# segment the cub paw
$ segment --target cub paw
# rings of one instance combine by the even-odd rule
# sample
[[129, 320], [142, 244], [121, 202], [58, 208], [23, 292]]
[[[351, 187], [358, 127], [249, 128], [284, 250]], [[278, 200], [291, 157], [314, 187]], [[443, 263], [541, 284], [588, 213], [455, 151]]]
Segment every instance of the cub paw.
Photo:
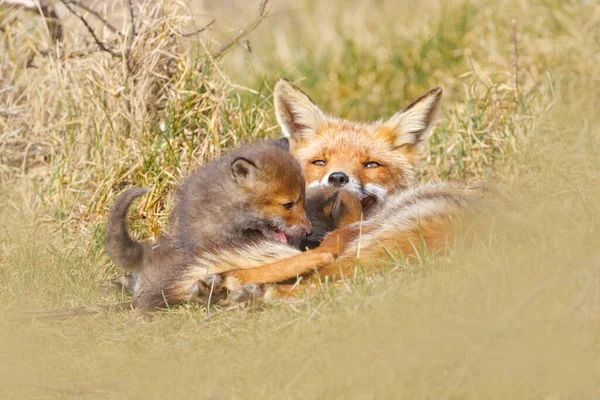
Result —
[[190, 295], [193, 300], [208, 300], [209, 298], [217, 300], [222, 299], [225, 295], [225, 290], [222, 286], [223, 281], [222, 277], [218, 274], [211, 274], [195, 282], [190, 289]]
[[203, 280], [206, 285], [214, 291], [221, 290], [221, 287], [223, 283], [223, 279], [221, 275], [219, 274], [211, 274], [206, 276]]
[[236, 303], [255, 302], [256, 300], [264, 297], [264, 292], [261, 285], [254, 283], [250, 283], [245, 285], [238, 289], [231, 291], [229, 298], [232, 303]]

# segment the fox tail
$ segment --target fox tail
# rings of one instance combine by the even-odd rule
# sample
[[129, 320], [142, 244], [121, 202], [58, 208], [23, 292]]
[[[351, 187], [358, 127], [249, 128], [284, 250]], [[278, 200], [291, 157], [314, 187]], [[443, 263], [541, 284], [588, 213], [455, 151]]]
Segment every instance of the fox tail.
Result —
[[144, 248], [143, 244], [132, 239], [128, 232], [126, 224], [126, 215], [130, 206], [135, 199], [147, 193], [147, 189], [141, 188], [131, 188], [119, 197], [111, 209], [106, 226], [104, 243], [106, 252], [114, 263], [118, 266], [127, 270], [136, 271], [141, 269], [144, 255]]

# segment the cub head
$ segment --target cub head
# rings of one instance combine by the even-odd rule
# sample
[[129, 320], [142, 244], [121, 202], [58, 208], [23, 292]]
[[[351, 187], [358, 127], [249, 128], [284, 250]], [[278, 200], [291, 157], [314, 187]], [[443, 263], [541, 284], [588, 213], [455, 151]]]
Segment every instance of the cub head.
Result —
[[308, 187], [323, 186], [331, 186], [348, 190], [361, 197], [375, 197], [382, 201], [387, 195], [406, 188], [414, 179], [414, 164], [423, 142], [435, 123], [442, 93], [442, 88], [435, 88], [384, 122], [362, 123], [354, 122], [328, 116], [323, 113], [306, 94], [285, 79], [280, 79], [275, 86], [274, 99], [276, 117], [285, 138], [289, 140], [290, 151], [300, 162], [303, 168]]
[[245, 226], [241, 228], [251, 234], [260, 234], [269, 239], [287, 243], [290, 237], [302, 237], [312, 234], [311, 224], [304, 211], [305, 195], [305, 182], [299, 162], [285, 149], [286, 141], [282, 140], [276, 142], [257, 145], [237, 152], [231, 156], [230, 166], [232, 177], [238, 185], [244, 199], [242, 213], [247, 217], [239, 222]]
[[318, 247], [320, 243], [328, 233], [336, 229], [341, 228], [361, 220], [364, 214], [368, 214], [373, 202], [361, 198], [349, 191], [342, 190], [331, 186], [320, 186], [307, 189], [306, 207], [306, 213], [312, 224], [312, 234], [300, 242], [298, 247], [302, 249]]

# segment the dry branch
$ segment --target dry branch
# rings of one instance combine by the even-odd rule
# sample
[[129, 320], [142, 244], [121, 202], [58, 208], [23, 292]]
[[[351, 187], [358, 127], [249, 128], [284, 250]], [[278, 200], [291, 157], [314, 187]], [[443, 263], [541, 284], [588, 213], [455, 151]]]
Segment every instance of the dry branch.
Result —
[[69, 0], [60, 0], [63, 5], [84, 24], [86, 28], [94, 40], [101, 50], [106, 52], [116, 57], [121, 55], [106, 46], [106, 44], [99, 39], [94, 30], [89, 23], [73, 6], [72, 2]]
[[263, 20], [268, 14], [265, 11], [268, 1], [269, 0], [261, 0], [257, 14], [257, 18], [241, 30], [239, 34], [235, 37], [221, 46], [216, 52], [212, 54], [212, 59], [218, 59], [226, 52], [230, 49], [242, 39], [255, 29]]
[[217, 21], [214, 18], [213, 20], [203, 27], [188, 33], [182, 34], [180, 35], [183, 37], [189, 37], [200, 33], [206, 30], [207, 29]]
[[69, 3], [74, 5], [84, 10], [89, 13], [95, 17], [105, 25], [107, 29], [113, 33], [121, 35], [123, 34], [113, 25], [101, 15], [101, 14], [90, 7], [84, 4], [79, 0], [68, 0]]

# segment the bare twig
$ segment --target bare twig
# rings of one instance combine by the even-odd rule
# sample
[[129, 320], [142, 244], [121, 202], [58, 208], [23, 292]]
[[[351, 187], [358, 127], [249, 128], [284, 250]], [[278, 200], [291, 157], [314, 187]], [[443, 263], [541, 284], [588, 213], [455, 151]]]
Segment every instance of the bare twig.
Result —
[[258, 15], [257, 13], [257, 18], [262, 18], [265, 12], [265, 8], [268, 2], [268, 0], [264, 1], [261, 1], [261, 3], [259, 6]]
[[230, 49], [242, 39], [255, 29], [262, 21], [267, 15], [265, 11], [268, 1], [269, 0], [261, 0], [258, 11], [256, 19], [251, 23], [241, 30], [241, 32], [235, 37], [221, 46], [212, 56], [213, 59], [218, 59], [226, 52]]
[[515, 101], [518, 102], [520, 97], [519, 94], [519, 86], [518, 81], [519, 83], [518, 66], [518, 59], [517, 36], [517, 25], [516, 20], [512, 20], [512, 38], [513, 50], [512, 48], [514, 75], [514, 91]]
[[107, 20], [98, 12], [88, 6], [84, 4], [79, 0], [68, 0], [69, 3], [74, 5], [84, 10], [89, 13], [95, 17], [105, 25], [107, 29], [108, 29], [113, 33], [121, 35], [123, 34], [113, 25]]
[[113, 56], [118, 57], [121, 55], [107, 47], [97, 36], [94, 30], [89, 23], [77, 10], [73, 8], [70, 0], [60, 0], [63, 5], [84, 24], [88, 31], [91, 35], [96, 43], [100, 48], [101, 50], [107, 52]]
[[203, 27], [188, 33], [183, 34], [180, 36], [185, 37], [189, 37], [200, 33], [206, 30], [207, 29], [217, 21], [214, 18], [213, 20]]

